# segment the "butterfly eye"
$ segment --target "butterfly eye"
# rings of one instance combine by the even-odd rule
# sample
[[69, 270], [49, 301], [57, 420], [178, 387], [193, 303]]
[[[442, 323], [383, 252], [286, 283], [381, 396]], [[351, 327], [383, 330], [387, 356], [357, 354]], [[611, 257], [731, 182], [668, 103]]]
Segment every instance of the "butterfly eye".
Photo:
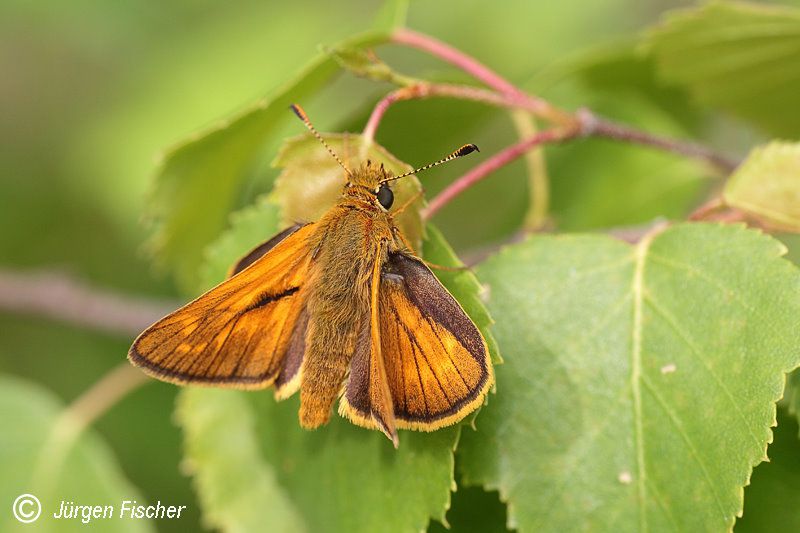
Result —
[[393, 191], [389, 188], [386, 184], [382, 184], [379, 189], [376, 195], [378, 201], [384, 209], [390, 209], [393, 203], [394, 199]]

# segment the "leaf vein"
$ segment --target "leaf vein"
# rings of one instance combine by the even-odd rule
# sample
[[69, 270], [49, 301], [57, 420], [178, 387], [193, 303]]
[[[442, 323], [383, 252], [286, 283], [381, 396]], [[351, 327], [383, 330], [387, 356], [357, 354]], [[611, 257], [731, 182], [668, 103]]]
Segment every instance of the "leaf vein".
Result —
[[706, 359], [691, 337], [684, 328], [680, 326], [674, 316], [668, 311], [649, 294], [644, 297], [655, 312], [660, 315], [669, 326], [673, 329], [680, 339], [690, 350], [692, 354], [703, 366], [711, 377], [716, 385], [724, 394], [726, 398], [732, 406], [753, 439], [758, 449], [762, 447], [759, 439], [753, 432], [751, 427], [740, 405], [736, 403], [733, 395], [723, 381], [713, 372]]
[[650, 253], [650, 258], [663, 266], [669, 267], [691, 273], [723, 292], [731, 296], [743, 307], [749, 311], [755, 311], [755, 309], [747, 303], [745, 299], [741, 297], [739, 293], [733, 289], [721, 283], [704, 272], [688, 264], [661, 256], [656, 254]]
[[664, 400], [658, 393], [652, 383], [646, 375], [642, 375], [641, 379], [644, 386], [650, 393], [668, 417], [671, 422], [688, 447], [692, 457], [697, 463], [710, 490], [713, 495], [718, 507], [724, 521], [728, 521], [726, 515], [723, 503], [719, 495], [716, 490], [716, 486], [712, 479], [707, 467], [703, 461], [696, 447], [690, 438], [677, 415], [671, 410]]
[[644, 453], [642, 407], [640, 381], [642, 376], [641, 369], [642, 330], [643, 326], [642, 310], [644, 287], [644, 270], [648, 249], [655, 234], [651, 233], [640, 242], [636, 249], [634, 274], [632, 283], [633, 305], [633, 319], [631, 341], [631, 390], [633, 409], [633, 429], [637, 469], [637, 488], [639, 503], [639, 523], [641, 531], [647, 531], [646, 502], [647, 493], [646, 488], [646, 469]]

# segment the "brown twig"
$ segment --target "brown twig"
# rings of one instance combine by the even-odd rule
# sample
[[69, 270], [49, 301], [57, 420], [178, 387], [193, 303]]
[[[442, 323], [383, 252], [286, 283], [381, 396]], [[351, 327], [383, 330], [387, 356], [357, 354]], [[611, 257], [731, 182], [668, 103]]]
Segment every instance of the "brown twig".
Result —
[[719, 196], [715, 196], [698, 207], [688, 216], [689, 220], [695, 221], [699, 221], [713, 219], [713, 216], [726, 207], [723, 199]]
[[101, 331], [129, 336], [136, 335], [156, 320], [179, 306], [174, 302], [135, 298], [90, 288], [62, 274], [46, 273], [14, 273], [0, 270], [0, 309], [16, 313], [31, 314], [59, 320], [80, 326], [85, 326]]
[[738, 162], [728, 158], [700, 144], [658, 136], [624, 125], [613, 122], [598, 116], [585, 108], [576, 113], [585, 136], [603, 137], [619, 141], [643, 145], [692, 158], [706, 161], [713, 166], [727, 175], [738, 166]]

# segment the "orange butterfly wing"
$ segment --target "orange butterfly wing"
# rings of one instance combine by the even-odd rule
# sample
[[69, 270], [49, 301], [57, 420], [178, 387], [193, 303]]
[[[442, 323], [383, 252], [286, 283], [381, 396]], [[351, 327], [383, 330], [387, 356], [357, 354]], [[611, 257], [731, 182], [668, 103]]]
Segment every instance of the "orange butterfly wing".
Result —
[[182, 384], [192, 383], [243, 388], [264, 388], [278, 380], [277, 388], [294, 387], [304, 351], [306, 318], [304, 285], [312, 259], [309, 241], [313, 224], [290, 228], [252, 251], [235, 265], [230, 278], [148, 328], [135, 340], [129, 352], [129, 359], [146, 372], [158, 378]]
[[[483, 403], [486, 394], [493, 381], [492, 369], [485, 341], [477, 328], [458, 303], [427, 267], [418, 259], [402, 253], [391, 253], [380, 277], [377, 309], [373, 309], [373, 323], [379, 327], [379, 335], [373, 335], [370, 352], [358, 350], [354, 357], [341, 411], [359, 425], [380, 429], [395, 441], [394, 427], [426, 431], [430, 431], [456, 423]], [[387, 395], [392, 405], [385, 406]]]

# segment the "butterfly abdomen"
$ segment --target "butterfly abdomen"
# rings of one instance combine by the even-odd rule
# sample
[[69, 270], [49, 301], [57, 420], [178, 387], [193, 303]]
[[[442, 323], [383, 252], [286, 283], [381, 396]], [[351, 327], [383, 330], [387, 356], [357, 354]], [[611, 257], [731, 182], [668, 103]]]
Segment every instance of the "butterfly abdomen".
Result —
[[[375, 220], [355, 210], [348, 210], [330, 221], [323, 220], [319, 222], [325, 233], [324, 239], [333, 241], [330, 246], [323, 246], [315, 260], [309, 282], [308, 306], [309, 324], [306, 339], [306, 349], [302, 369], [300, 422], [304, 427], [313, 428], [328, 422], [332, 408], [342, 389], [362, 326], [370, 318], [370, 295], [373, 266], [381, 253], [380, 240], [370, 233], [376, 230]], [[365, 241], [372, 244], [365, 249]]]

